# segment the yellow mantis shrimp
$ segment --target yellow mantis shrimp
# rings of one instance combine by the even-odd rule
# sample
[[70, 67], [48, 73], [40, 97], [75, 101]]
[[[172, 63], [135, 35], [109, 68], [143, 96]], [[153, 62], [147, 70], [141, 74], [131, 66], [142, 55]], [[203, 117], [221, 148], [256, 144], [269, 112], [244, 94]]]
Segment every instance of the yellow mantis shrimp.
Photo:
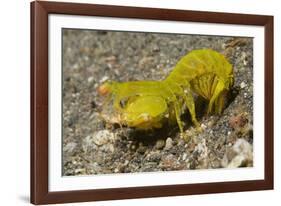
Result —
[[98, 90], [101, 95], [106, 95], [113, 100], [113, 111], [118, 117], [119, 124], [138, 129], [147, 130], [155, 128], [161, 128], [165, 118], [170, 122], [176, 122], [181, 133], [183, 133], [183, 124], [180, 117], [184, 111], [183, 108], [186, 107], [190, 114], [193, 124], [198, 128], [200, 127], [196, 117], [195, 108], [194, 93], [202, 97], [208, 101], [208, 106], [207, 113], [213, 112], [219, 114], [223, 111], [226, 95], [231, 88], [234, 81], [232, 65], [228, 61], [225, 56], [211, 49], [203, 49], [192, 51], [180, 59], [167, 78], [161, 81], [141, 81], [119, 82], [107, 82], [101, 85]]

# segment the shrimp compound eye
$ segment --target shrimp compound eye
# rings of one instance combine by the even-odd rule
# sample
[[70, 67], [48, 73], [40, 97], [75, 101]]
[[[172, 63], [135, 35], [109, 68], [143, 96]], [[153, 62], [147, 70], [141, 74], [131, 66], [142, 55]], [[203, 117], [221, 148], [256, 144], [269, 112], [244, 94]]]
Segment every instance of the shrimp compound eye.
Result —
[[99, 87], [98, 86], [97, 92], [101, 95], [106, 95], [110, 92], [110, 88], [109, 84], [105, 84], [107, 83], [104, 84]]
[[122, 109], [123, 109], [129, 105], [127, 104], [130, 104], [136, 100], [137, 100], [139, 96], [138, 95], [134, 96], [126, 97], [120, 100], [119, 104]]
[[121, 108], [124, 109], [128, 101], [127, 99], [124, 99], [120, 100], [119, 105], [120, 103]]

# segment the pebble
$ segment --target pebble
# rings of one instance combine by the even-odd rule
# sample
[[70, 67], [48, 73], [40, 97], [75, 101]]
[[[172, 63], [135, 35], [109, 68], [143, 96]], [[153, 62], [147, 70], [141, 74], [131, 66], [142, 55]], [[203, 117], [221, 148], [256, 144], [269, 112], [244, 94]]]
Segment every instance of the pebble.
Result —
[[136, 145], [134, 144], [133, 143], [130, 147], [131, 150], [136, 150]]
[[94, 88], [96, 88], [100, 85], [97, 83], [96, 83], [94, 84]]
[[91, 135], [87, 136], [83, 139], [82, 147], [84, 152], [88, 152], [89, 150], [93, 149], [93, 148], [92, 144], [93, 146], [92, 137], [90, 136]]
[[104, 76], [100, 79], [100, 83], [102, 83], [108, 80], [110, 78], [108, 76]]
[[157, 152], [152, 152], [147, 155], [146, 157], [146, 161], [151, 162], [159, 162], [161, 160], [162, 154], [160, 151], [155, 151]]
[[244, 82], [241, 82], [240, 87], [242, 89], [246, 87], [248, 85]]
[[78, 70], [79, 69], [79, 65], [77, 63], [73, 65], [72, 69], [74, 70]]
[[107, 147], [103, 149], [105, 149], [105, 151], [111, 151], [109, 152], [113, 153], [115, 149], [114, 150], [114, 145], [112, 144], [107, 144]]
[[159, 52], [160, 51], [159, 47], [155, 45], [152, 50], [154, 52]]
[[75, 148], [76, 148], [77, 144], [78, 143], [72, 142], [67, 143], [63, 148], [63, 151], [66, 152], [72, 153]]
[[164, 156], [161, 160], [161, 167], [164, 168], [168, 169], [172, 169], [176, 168], [177, 164], [177, 158], [172, 154], [168, 154], [170, 155]]
[[129, 164], [129, 160], [125, 160], [124, 165], [125, 166], [127, 166]]
[[140, 67], [142, 67], [152, 62], [153, 62], [154, 58], [152, 57], [144, 57], [138, 62], [140, 63], [138, 63]]
[[173, 141], [170, 137], [166, 139], [165, 149], [164, 147], [165, 150], [170, 150], [173, 146]]
[[232, 127], [234, 129], [239, 129], [245, 126], [246, 123], [248, 122], [247, 117], [245, 113], [240, 113], [242, 114], [239, 114], [235, 116], [233, 116], [229, 118], [229, 123], [230, 127]]
[[116, 62], [117, 61], [117, 57], [115, 56], [108, 56], [110, 57], [106, 57], [105, 60], [107, 62]]
[[202, 123], [201, 126], [201, 127], [204, 131], [207, 127], [206, 125]]
[[251, 144], [244, 139], [238, 139], [233, 146], [229, 149], [227, 151], [224, 156], [222, 160], [222, 166], [228, 168], [237, 168], [243, 166], [252, 166], [253, 160], [253, 148]]
[[195, 147], [195, 151], [197, 151], [200, 156], [199, 155], [198, 159], [206, 159], [208, 155], [208, 148], [206, 144], [206, 140], [204, 139], [203, 138], [202, 142], [201, 142]]
[[146, 152], [147, 148], [144, 146], [142, 145], [138, 147], [137, 152], [141, 154], [144, 154]]
[[160, 149], [164, 148], [165, 144], [165, 141], [161, 139], [156, 142], [156, 146], [154, 146], [158, 149]]
[[86, 172], [85, 168], [77, 168], [79, 169], [75, 169], [75, 173], [78, 174], [85, 174], [85, 170]]
[[213, 160], [212, 163], [212, 168], [220, 168], [221, 164], [220, 165], [220, 161], [216, 160]]
[[94, 78], [95, 77], [90, 76], [92, 77], [90, 77], [87, 79], [88, 83], [89, 83], [93, 82]]
[[214, 125], [214, 121], [212, 120], [211, 120], [207, 123], [207, 127], [212, 127]]
[[107, 143], [114, 138], [114, 134], [110, 132], [107, 130], [101, 130], [99, 131], [94, 133], [92, 137], [93, 142], [97, 145], [99, 146], [103, 145]]
[[185, 152], [182, 157], [182, 160], [186, 160], [187, 156], [187, 154]]
[[87, 61], [89, 60], [89, 57], [88, 56], [84, 56], [84, 60]]

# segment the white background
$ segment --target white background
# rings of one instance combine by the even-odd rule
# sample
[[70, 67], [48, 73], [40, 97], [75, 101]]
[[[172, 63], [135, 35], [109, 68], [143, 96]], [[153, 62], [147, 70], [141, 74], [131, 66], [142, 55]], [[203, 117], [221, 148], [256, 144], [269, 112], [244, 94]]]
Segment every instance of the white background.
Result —
[[[22, 0], [3, 1], [1, 5], [0, 60], [0, 67], [1, 71], [0, 80], [1, 97], [0, 106], [0, 126], [1, 130], [0, 165], [0, 205], [29, 205], [29, 199], [29, 103], [29, 13], [29, 1]], [[90, 203], [70, 204], [71, 205], [142, 205], [146, 204], [153, 205], [217, 205], [235, 206], [248, 204], [255, 205], [278, 205], [277, 202], [281, 200], [281, 184], [280, 180], [281, 174], [280, 162], [281, 158], [281, 136], [281, 129], [277, 127], [277, 123], [281, 121], [281, 113], [279, 105], [281, 104], [281, 93], [276, 90], [281, 87], [281, 75], [280, 71], [281, 57], [277, 58], [281, 53], [281, 6], [278, 5], [279, 0], [262, 0], [258, 1], [248, 0], [237, 0], [233, 1], [223, 0], [194, 0], [190, 1], [186, 0], [144, 0], [140, 1], [122, 0], [115, 1], [103, 0], [83, 0], [83, 2], [106, 4], [113, 4], [133, 6], [159, 7], [166, 8], [217, 11], [226, 12], [265, 14], [275, 15], [275, 106], [275, 191], [266, 191], [220, 194], [188, 196], [131, 200], [110, 201]]]

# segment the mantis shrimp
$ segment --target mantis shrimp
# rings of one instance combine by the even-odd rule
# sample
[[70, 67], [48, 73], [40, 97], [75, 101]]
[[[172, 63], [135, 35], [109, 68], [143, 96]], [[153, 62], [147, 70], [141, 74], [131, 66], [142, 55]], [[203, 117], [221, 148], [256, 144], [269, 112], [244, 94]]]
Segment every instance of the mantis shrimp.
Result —
[[108, 95], [109, 99], [113, 99], [113, 110], [116, 115], [117, 113], [119, 124], [144, 130], [156, 128], [161, 128], [165, 119], [172, 123], [176, 122], [181, 133], [183, 133], [183, 124], [180, 117], [183, 112], [184, 105], [188, 109], [193, 123], [198, 129], [200, 127], [196, 117], [195, 108], [194, 93], [202, 97], [208, 101], [208, 106], [207, 113], [213, 113], [221, 114], [224, 107], [226, 95], [231, 88], [234, 81], [232, 65], [228, 61], [225, 56], [211, 49], [201, 49], [192, 51], [180, 59], [167, 78], [161, 81], [141, 81], [119, 82], [110, 81], [103, 84], [98, 88], [98, 92], [102, 95]]

